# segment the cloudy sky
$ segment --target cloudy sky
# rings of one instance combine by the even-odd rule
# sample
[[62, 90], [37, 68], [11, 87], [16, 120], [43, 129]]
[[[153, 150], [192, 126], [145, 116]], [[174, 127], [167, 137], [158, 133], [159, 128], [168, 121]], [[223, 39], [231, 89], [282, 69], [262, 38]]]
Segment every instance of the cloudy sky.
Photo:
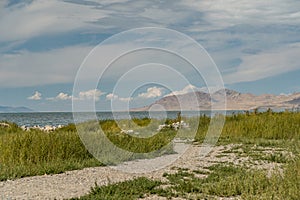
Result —
[[[189, 81], [179, 84], [175, 76], [166, 82], [168, 87], [151, 80], [152, 76], [160, 80], [164, 78], [161, 74], [168, 74], [170, 69], [166, 67], [150, 66], [138, 69], [125, 80], [123, 75], [130, 71], [129, 64], [138, 64], [150, 62], [149, 57], [160, 57], [156, 52], [141, 52], [123, 59], [110, 68], [107, 72], [104, 80], [100, 80], [98, 87], [85, 87], [73, 94], [73, 87], [76, 76], [86, 57], [95, 46], [118, 33], [134, 28], [149, 27], [156, 27], [172, 29], [185, 34], [198, 42], [208, 53], [214, 61], [223, 78], [225, 87], [243, 92], [250, 92], [256, 94], [269, 93], [278, 94], [283, 93], [287, 94], [300, 91], [300, 2], [296, 0], [278, 0], [268, 1], [254, 0], [250, 1], [242, 0], [217, 0], [213, 1], [181, 0], [165, 1], [157, 0], [151, 1], [133, 0], [0, 0], [0, 105], [13, 106], [26, 106], [37, 111], [71, 111], [72, 105], [72, 99], [77, 102], [95, 99], [99, 110], [110, 110], [111, 101], [128, 104], [129, 101], [136, 101], [132, 106], [143, 106], [171, 93], [180, 93], [206, 87], [205, 81], [196, 79], [185, 63], [168, 55], [170, 68], [181, 69], [180, 73]], [[131, 46], [121, 39], [117, 39], [114, 44], [108, 47], [106, 53], [114, 54], [114, 50]], [[116, 86], [119, 79], [123, 79], [118, 90], [127, 91], [125, 87], [137, 88], [132, 92], [115, 92]], [[132, 84], [149, 77], [145, 84]]]

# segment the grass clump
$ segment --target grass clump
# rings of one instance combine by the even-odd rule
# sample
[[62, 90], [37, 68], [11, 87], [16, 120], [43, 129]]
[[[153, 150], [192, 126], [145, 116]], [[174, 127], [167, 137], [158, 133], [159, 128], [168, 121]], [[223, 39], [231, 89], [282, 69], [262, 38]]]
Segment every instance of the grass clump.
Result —
[[98, 200], [96, 199], [103, 200], [101, 199], [109, 200], [113, 200], [117, 199], [122, 200], [134, 199], [143, 198], [152, 193], [155, 191], [155, 188], [162, 184], [158, 181], [154, 181], [143, 177], [135, 179], [123, 182], [114, 184], [110, 184], [105, 186], [100, 187], [96, 185], [92, 190], [90, 194], [82, 197], [80, 198], [73, 198], [73, 200], [77, 199], [86, 200]]
[[130, 122], [125, 120], [116, 121], [112, 120], [106, 120], [104, 121], [100, 121], [100, 127], [98, 122], [93, 122], [85, 123], [81, 124], [77, 127], [79, 131], [81, 139], [87, 147], [91, 153], [103, 163], [107, 165], [115, 165], [125, 161], [134, 160], [134, 159], [151, 158], [163, 155], [164, 154], [169, 154], [174, 153], [172, 140], [177, 133], [173, 130], [163, 130], [155, 135], [152, 135], [154, 131], [147, 128], [143, 133], [141, 128], [133, 129], [139, 132], [139, 136], [135, 133], [128, 133], [124, 132], [120, 127], [126, 129], [134, 127], [137, 128], [133, 121]]
[[[147, 153], [159, 150], [168, 145], [174, 138], [176, 134], [176, 131], [169, 129], [166, 130], [164, 129], [156, 134], [152, 136], [146, 137], [138, 137], [128, 134], [123, 134], [117, 123], [113, 120], [108, 120], [104, 122], [100, 122], [100, 125], [103, 131], [106, 136], [113, 144], [122, 149], [128, 151], [135, 153]], [[147, 118], [143, 120], [139, 120], [139, 122], [143, 127], [147, 122], [148, 124], [148, 119]], [[138, 121], [135, 118], [134, 122]], [[142, 121], [146, 121], [144, 123], [140, 122]]]
[[[269, 112], [257, 113], [255, 112], [250, 114], [241, 114], [243, 113], [235, 114], [230, 116], [226, 116], [226, 120], [221, 134], [219, 139], [219, 143], [227, 143], [238, 142], [245, 143], [246, 141], [251, 142], [251, 140], [255, 142], [262, 141], [266, 142], [268, 140], [272, 142], [279, 140], [300, 140], [300, 112], [282, 112], [278, 113], [274, 112]], [[199, 142], [202, 142], [206, 135], [210, 122], [210, 118], [206, 116], [201, 116], [199, 122], [199, 127], [196, 135], [195, 140]]]
[[208, 168], [211, 172], [205, 179], [197, 178], [194, 173], [187, 170], [179, 169], [177, 173], [173, 174], [163, 174], [167, 178], [166, 182], [155, 181], [145, 178], [139, 178], [134, 180], [103, 186], [95, 186], [89, 194], [78, 199], [137, 199], [152, 195], [161, 196], [170, 199], [177, 197], [187, 199], [213, 199], [223, 197], [236, 197], [242, 199], [285, 199], [298, 200], [300, 193], [300, 158], [288, 164], [283, 174], [276, 172], [269, 178], [263, 170], [247, 170], [241, 167], [236, 167], [232, 165], [215, 165]]
[[240, 167], [228, 166], [223, 166], [219, 165], [214, 167], [212, 174], [210, 174], [208, 178], [201, 181], [203, 183], [202, 188], [203, 188], [202, 192], [209, 195], [225, 197], [239, 196], [243, 199], [295, 199], [295, 200], [299, 198], [300, 194], [299, 187], [300, 189], [300, 167], [299, 169], [300, 160], [298, 159], [290, 163], [286, 168], [284, 174], [282, 174], [278, 171], [273, 173], [269, 178], [264, 171], [256, 170], [250, 170], [250, 171]]
[[75, 131], [65, 131], [73, 125], [70, 125], [61, 130], [56, 131], [52, 133], [46, 133], [38, 130], [34, 130], [26, 132], [16, 128], [13, 132], [8, 131], [0, 135], [0, 180], [13, 179], [28, 176], [57, 173], [63, 172], [67, 170], [80, 169], [87, 166], [99, 166], [100, 164], [86, 149]]
[[9, 125], [7, 126], [0, 126], [0, 136], [4, 134], [11, 133], [13, 133], [21, 131], [21, 129], [17, 124], [8, 122], [6, 121], [1, 121], [0, 123], [2, 123], [6, 125]]
[[133, 118], [132, 121], [137, 125], [141, 127], [146, 127], [147, 126], [151, 123], [151, 119], [149, 118], [145, 118], [141, 119], [137, 118]]

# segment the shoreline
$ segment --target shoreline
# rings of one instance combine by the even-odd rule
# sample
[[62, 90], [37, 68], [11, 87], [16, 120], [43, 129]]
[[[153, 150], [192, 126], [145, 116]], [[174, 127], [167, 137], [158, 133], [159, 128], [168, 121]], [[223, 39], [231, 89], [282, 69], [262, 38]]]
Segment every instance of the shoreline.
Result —
[[[0, 113], [0, 122], [9, 122], [16, 123], [19, 127], [23, 126], [30, 127], [39, 126], [43, 127], [48, 126], [65, 126], [70, 124], [74, 124], [74, 117], [72, 112], [32, 112], [28, 113]], [[110, 120], [114, 119], [119, 120], [127, 120], [131, 118], [139, 118], [137, 119], [149, 118], [149, 114], [148, 111], [136, 111], [130, 112], [130, 115], [125, 111], [113, 113], [108, 111], [103, 112], [96, 112], [97, 120]], [[194, 117], [199, 117], [202, 115], [210, 116], [218, 113], [218, 111], [222, 113], [226, 112], [226, 116], [230, 116], [233, 114], [241, 114], [245, 113], [245, 110], [223, 110], [225, 111], [218, 110], [212, 111], [203, 110], [199, 111], [182, 111], [182, 116], [187, 118]], [[171, 119], [176, 118], [179, 111], [175, 110], [173, 111], [167, 111], [167, 116], [165, 116], [163, 111], [153, 111], [151, 115], [151, 119], [163, 119], [166, 117]], [[90, 120], [94, 120], [94, 113], [90, 112], [80, 112], [78, 116], [78, 122], [85, 122]], [[272, 110], [272, 112], [284, 112], [284, 110]], [[290, 110], [288, 112], [299, 112], [299, 110], [294, 111]], [[263, 112], [267, 110], [266, 109], [259, 111], [259, 112]], [[248, 112], [253, 112], [252, 110]]]

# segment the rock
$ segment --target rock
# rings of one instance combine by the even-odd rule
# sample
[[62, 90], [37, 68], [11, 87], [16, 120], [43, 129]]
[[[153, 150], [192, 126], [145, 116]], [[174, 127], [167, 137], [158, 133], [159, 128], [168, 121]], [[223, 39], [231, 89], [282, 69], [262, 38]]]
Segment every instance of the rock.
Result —
[[168, 125], [164, 124], [163, 125], [159, 125], [157, 131], [160, 131]]
[[35, 125], [32, 127], [30, 127], [30, 129], [34, 129], [41, 130], [41, 127], [39, 125]]
[[49, 125], [47, 125], [44, 127], [44, 131], [49, 132], [55, 130], [55, 128]]
[[0, 122], [0, 127], [10, 128], [9, 127], [11, 126], [9, 124], [2, 122], [1, 124]]
[[132, 130], [123, 130], [122, 128], [121, 133], [131, 134], [129, 133], [134, 133], [134, 131]]
[[30, 131], [30, 127], [28, 127], [24, 125], [20, 127], [23, 131]]
[[47, 125], [43, 127], [39, 126], [40, 125], [35, 125], [31, 127], [28, 127], [24, 125], [20, 127], [23, 131], [38, 130], [46, 132], [50, 132], [55, 131], [55, 130], [63, 127], [63, 125], [58, 125], [57, 127], [55, 126]]
[[170, 125], [162, 124], [164, 125], [159, 125], [157, 131], [160, 131], [164, 128], [174, 128], [172, 129], [177, 130], [181, 128], [189, 128], [189, 125], [183, 121], [179, 122], [175, 122]]

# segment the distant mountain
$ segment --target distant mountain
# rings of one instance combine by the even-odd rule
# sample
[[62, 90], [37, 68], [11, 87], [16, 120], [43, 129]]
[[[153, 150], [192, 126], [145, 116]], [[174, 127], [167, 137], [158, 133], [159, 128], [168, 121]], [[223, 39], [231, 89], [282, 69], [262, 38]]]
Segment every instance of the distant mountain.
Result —
[[211, 101], [211, 98], [209, 94], [204, 92], [196, 92], [194, 93], [190, 93], [174, 96], [176, 95], [167, 96], [155, 102], [154, 104], [162, 105], [166, 110], [180, 110], [180, 105], [182, 105], [184, 110], [192, 110], [203, 107], [210, 107], [210, 105], [211, 104], [207, 103]]
[[33, 110], [29, 108], [25, 107], [16, 107], [4, 106], [0, 106], [0, 113], [11, 113], [26, 112], [33, 112]]
[[270, 94], [256, 95], [249, 93], [241, 93], [233, 90], [225, 89], [214, 92], [215, 93], [211, 94], [204, 92], [187, 93], [182, 95], [170, 95], [166, 96], [147, 106], [140, 108], [132, 109], [132, 111], [145, 111], [150, 109], [153, 110], [161, 110], [161, 106], [166, 110], [170, 111], [175, 110], [209, 110], [213, 107], [215, 110], [219, 110], [224, 109], [224, 101], [226, 101], [226, 110], [249, 110], [257, 108], [287, 109], [298, 108], [300, 107], [300, 93], [296, 93], [288, 95], [274, 95]]
[[288, 103], [293, 104], [300, 106], [300, 97], [298, 98], [296, 98], [290, 101], [288, 101]]

